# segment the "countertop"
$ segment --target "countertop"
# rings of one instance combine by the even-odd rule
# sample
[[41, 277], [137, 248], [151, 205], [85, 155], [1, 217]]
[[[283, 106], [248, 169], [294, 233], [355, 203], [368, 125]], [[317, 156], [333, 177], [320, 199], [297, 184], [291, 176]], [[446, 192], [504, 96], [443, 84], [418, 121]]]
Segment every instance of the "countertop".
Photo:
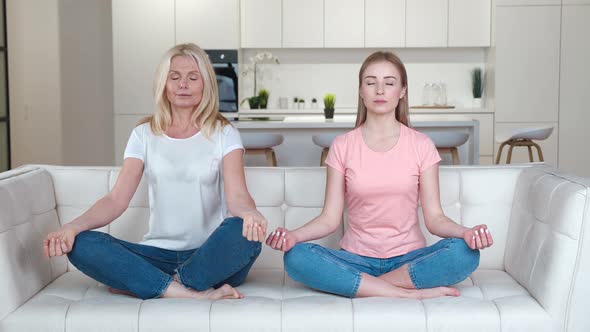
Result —
[[[280, 120], [256, 120], [242, 119], [231, 122], [239, 129], [304, 129], [319, 128], [323, 129], [330, 128], [353, 128], [356, 120], [356, 115], [335, 115], [333, 119], [325, 119], [323, 115], [298, 115], [294, 116], [287, 116]], [[478, 121], [473, 119], [466, 115], [460, 119], [455, 118], [451, 120], [447, 119], [444, 114], [410, 114], [410, 124], [414, 127], [472, 127], [478, 125]]]

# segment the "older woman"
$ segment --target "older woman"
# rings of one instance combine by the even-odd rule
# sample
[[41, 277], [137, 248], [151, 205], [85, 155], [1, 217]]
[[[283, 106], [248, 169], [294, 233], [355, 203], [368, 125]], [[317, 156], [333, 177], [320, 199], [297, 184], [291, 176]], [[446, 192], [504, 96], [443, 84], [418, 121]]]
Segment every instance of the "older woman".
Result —
[[[261, 249], [261, 243], [265, 237], [267, 221], [258, 211], [246, 187], [243, 165], [243, 148], [238, 131], [218, 112], [219, 104], [215, 74], [205, 52], [195, 44], [183, 44], [172, 48], [165, 55], [158, 69], [155, 82], [155, 113], [140, 123], [132, 132], [125, 152], [123, 165], [113, 190], [98, 201], [89, 210], [57, 231], [48, 234], [44, 242], [45, 254], [50, 257], [67, 254], [71, 262], [82, 272], [108, 286], [112, 292], [130, 293], [144, 299], [163, 297], [204, 298], [215, 299], [244, 297], [234, 287], [242, 284]], [[148, 181], [150, 210], [149, 229], [142, 242], [137, 244], [114, 238], [107, 234], [90, 230], [108, 225], [125, 211], [139, 184], [143, 173]], [[234, 216], [226, 219], [228, 212]]]

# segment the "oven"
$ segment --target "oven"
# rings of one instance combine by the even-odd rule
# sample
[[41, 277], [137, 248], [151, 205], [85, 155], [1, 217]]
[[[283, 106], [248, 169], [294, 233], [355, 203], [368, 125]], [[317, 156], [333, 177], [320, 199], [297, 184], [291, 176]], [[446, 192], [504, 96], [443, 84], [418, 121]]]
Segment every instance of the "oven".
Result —
[[212, 64], [216, 75], [219, 95], [219, 112], [238, 112], [238, 54], [237, 50], [206, 50], [207, 53]]

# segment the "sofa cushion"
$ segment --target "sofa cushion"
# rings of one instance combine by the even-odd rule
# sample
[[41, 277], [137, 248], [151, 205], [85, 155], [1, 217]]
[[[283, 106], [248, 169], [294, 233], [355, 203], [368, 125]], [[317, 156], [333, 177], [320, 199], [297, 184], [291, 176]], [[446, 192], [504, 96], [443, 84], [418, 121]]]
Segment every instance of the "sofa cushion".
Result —
[[550, 331], [554, 329], [549, 316], [524, 288], [504, 271], [481, 269], [457, 286], [463, 294], [455, 299], [450, 297], [422, 300], [383, 298], [365, 298], [349, 299], [312, 290], [292, 281], [280, 269], [259, 269], [251, 272], [245, 284], [238, 289], [246, 295], [246, 299], [216, 301], [181, 299], [168, 299], [142, 300], [122, 295], [115, 295], [108, 292], [105, 286], [101, 285], [77, 271], [67, 272], [45, 288], [4, 320], [1, 327], [7, 330], [38, 331], [70, 331], [74, 330], [95, 331], [145, 331], [156, 330], [179, 331], [258, 331], [262, 330], [277, 331], [301, 330], [344, 331], [389, 331], [393, 330], [432, 331], [521, 331], [525, 330]]

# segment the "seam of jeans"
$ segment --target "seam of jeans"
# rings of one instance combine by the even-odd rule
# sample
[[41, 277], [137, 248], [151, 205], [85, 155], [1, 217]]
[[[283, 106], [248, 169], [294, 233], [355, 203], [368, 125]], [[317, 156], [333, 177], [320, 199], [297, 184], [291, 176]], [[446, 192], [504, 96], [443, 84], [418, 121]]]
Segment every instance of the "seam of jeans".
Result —
[[[372, 271], [376, 270], [375, 269], [371, 264], [364, 262], [360, 257], [361, 262], [360, 263], [356, 261], [346, 261], [351, 263], [352, 264], [360, 265]], [[323, 247], [319, 245], [312, 245], [314, 246], [310, 246], [310, 250], [311, 250], [315, 253], [321, 256], [321, 255], [320, 251], [315, 248], [319, 247], [323, 248]], [[330, 250], [326, 250], [326, 253], [331, 257], [335, 259], [343, 259], [333, 254]], [[348, 252], [349, 254], [360, 256], [356, 254], [351, 252]], [[359, 271], [357, 270], [355, 269], [355, 271]], [[349, 267], [348, 264], [347, 267]]]
[[355, 297], [361, 282], [362, 278], [362, 275], [359, 271], [356, 277], [355, 283], [349, 297], [352, 298], [354, 298]]
[[169, 286], [172, 283], [173, 279], [171, 276], [167, 275], [166, 276], [165, 278], [164, 276], [160, 284], [159, 288], [157, 292], [157, 295], [152, 298], [160, 298]]

